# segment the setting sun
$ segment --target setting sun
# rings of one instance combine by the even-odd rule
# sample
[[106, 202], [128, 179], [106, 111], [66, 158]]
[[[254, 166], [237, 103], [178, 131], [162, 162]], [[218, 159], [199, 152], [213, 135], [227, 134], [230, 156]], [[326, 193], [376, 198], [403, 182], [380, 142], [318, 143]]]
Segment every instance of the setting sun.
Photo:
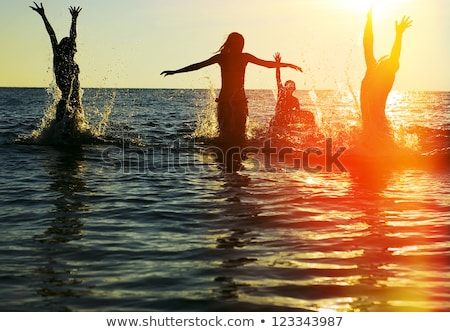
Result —
[[393, 9], [397, 6], [405, 3], [412, 0], [335, 0], [335, 5], [340, 8], [352, 11], [367, 11], [372, 5], [374, 10], [374, 11], [382, 13], [382, 12]]

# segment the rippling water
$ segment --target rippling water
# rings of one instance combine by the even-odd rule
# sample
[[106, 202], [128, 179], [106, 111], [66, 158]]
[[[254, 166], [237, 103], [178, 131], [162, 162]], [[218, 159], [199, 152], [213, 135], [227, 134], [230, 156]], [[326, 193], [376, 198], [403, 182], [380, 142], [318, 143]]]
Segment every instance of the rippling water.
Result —
[[[0, 192], [1, 206], [0, 277], [1, 311], [248, 311], [257, 310], [416, 311], [450, 311], [450, 247], [449, 168], [450, 92], [394, 92], [389, 100], [388, 112], [399, 143], [413, 149], [424, 161], [419, 164], [395, 165], [386, 160], [383, 167], [350, 167], [348, 172], [309, 172], [274, 160], [271, 168], [263, 167], [261, 156], [248, 157], [237, 172], [227, 172], [207, 149], [209, 142], [201, 134], [214, 132], [214, 92], [205, 90], [123, 90], [87, 89], [83, 96], [85, 110], [92, 124], [110, 110], [106, 142], [76, 146], [45, 146], [25, 143], [22, 139], [38, 127], [44, 113], [51, 107], [52, 99], [44, 89], [1, 89], [0, 94]], [[333, 147], [350, 146], [358, 127], [359, 115], [355, 95], [340, 91], [301, 91], [299, 95], [302, 105], [314, 113], [324, 136], [333, 138]], [[249, 91], [249, 97], [253, 143], [260, 142], [275, 105], [272, 91]], [[302, 142], [296, 131], [287, 137], [293, 147]]]

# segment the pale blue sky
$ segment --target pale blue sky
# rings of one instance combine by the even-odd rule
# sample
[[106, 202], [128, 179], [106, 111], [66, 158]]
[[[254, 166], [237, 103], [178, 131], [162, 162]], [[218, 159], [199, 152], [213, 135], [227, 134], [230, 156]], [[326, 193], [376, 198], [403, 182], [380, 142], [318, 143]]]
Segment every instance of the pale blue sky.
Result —
[[[220, 46], [229, 32], [238, 31], [244, 35], [246, 42], [244, 50], [264, 59], [271, 59], [276, 50], [280, 52], [284, 61], [300, 65], [304, 70], [304, 75], [289, 69], [282, 69], [282, 78], [296, 80], [298, 89], [353, 87], [358, 89], [365, 70], [361, 40], [367, 11], [371, 2], [375, 2], [374, 11], [375, 55], [379, 57], [390, 52], [395, 33], [394, 22], [404, 15], [410, 15], [414, 22], [412, 27], [405, 32], [399, 70], [394, 88], [408, 90], [450, 90], [450, 45], [448, 35], [450, 31], [450, 0], [280, 0], [276, 1], [240, 0], [217, 1], [195, 0], [57, 0], [48, 0], [43, 2], [49, 20], [55, 29], [58, 39], [68, 35], [70, 26], [68, 7], [72, 5], [84, 7], [78, 19], [78, 52], [76, 60], [81, 69], [80, 79], [83, 87], [197, 88], [220, 87], [220, 72], [216, 65], [197, 71], [164, 78], [158, 74], [163, 70], [174, 69], [209, 58]], [[49, 86], [53, 79], [51, 45], [44, 25], [38, 14], [30, 9], [32, 1], [10, 0], [0, 3], [0, 86]], [[249, 65], [246, 78], [246, 88], [275, 88], [274, 70]]]

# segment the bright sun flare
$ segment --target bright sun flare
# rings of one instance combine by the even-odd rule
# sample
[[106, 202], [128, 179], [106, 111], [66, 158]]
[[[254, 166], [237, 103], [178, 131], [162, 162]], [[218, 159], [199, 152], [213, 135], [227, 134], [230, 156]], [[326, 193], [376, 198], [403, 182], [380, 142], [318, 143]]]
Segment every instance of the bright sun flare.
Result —
[[378, 12], [383, 12], [386, 10], [406, 1], [408, 0], [336, 0], [336, 4], [348, 10], [359, 11], [368, 11], [371, 5], [373, 5], [373, 9]]

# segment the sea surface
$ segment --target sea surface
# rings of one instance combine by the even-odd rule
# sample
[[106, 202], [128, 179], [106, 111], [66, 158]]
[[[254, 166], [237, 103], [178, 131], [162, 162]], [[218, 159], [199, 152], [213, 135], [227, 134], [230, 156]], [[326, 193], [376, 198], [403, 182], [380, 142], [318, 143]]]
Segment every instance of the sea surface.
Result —
[[[420, 162], [397, 163], [394, 156], [382, 155], [360, 164], [347, 164], [345, 157], [357, 137], [360, 124], [357, 91], [296, 91], [302, 107], [314, 113], [320, 134], [312, 144], [300, 128], [285, 128], [269, 135], [269, 123], [275, 109], [275, 98], [272, 90], [249, 90], [249, 146], [257, 148], [267, 142], [275, 152], [268, 161], [258, 150], [230, 169], [217, 154], [213, 139], [216, 134], [214, 90], [109, 89], [85, 89], [83, 96], [84, 111], [97, 140], [75, 144], [44, 144], [37, 139], [53, 114], [55, 97], [52, 89], [0, 88], [0, 311], [450, 311], [450, 176], [449, 172], [450, 92], [391, 92], [386, 111], [397, 143], [415, 155]], [[345, 167], [317, 168], [314, 160], [308, 167], [284, 156], [309, 148], [312, 156], [333, 156]]]

